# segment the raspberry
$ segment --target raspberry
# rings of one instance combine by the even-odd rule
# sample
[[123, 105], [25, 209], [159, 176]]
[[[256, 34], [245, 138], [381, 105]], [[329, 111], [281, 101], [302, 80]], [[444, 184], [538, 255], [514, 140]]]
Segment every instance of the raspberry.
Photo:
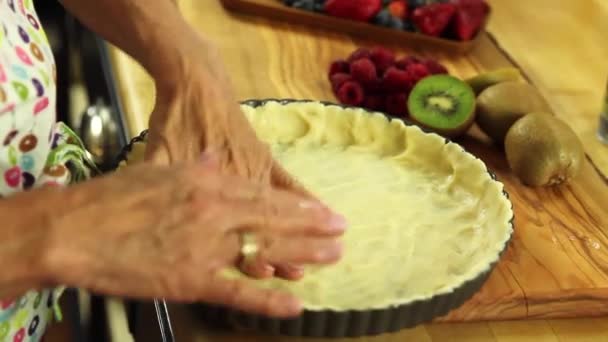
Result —
[[421, 61], [420, 59], [414, 56], [407, 56], [397, 60], [395, 64], [397, 68], [404, 70], [406, 70], [409, 65], [411, 64], [420, 63]]
[[338, 73], [349, 73], [349, 63], [344, 60], [337, 60], [331, 63], [328, 76], [330, 77], [335, 74]]
[[376, 47], [371, 50], [370, 54], [370, 58], [375, 65], [378, 72], [382, 74], [390, 67], [395, 63], [395, 55], [389, 50], [385, 48], [381, 47]]
[[383, 86], [386, 91], [393, 92], [409, 92], [414, 84], [414, 79], [411, 74], [407, 71], [401, 70], [394, 67], [390, 67], [385, 73], [383, 79]]
[[362, 58], [370, 58], [371, 55], [369, 50], [365, 48], [360, 48], [356, 50], [348, 57], [347, 61], [350, 63]]
[[435, 60], [430, 59], [423, 62], [426, 67], [431, 74], [448, 74], [448, 72], [446, 68]]
[[335, 92], [346, 82], [351, 81], [353, 80], [351, 76], [349, 74], [341, 73], [336, 73], [330, 77], [330, 81], [332, 86], [332, 90]]
[[385, 108], [385, 104], [386, 100], [384, 96], [380, 95], [368, 95], [363, 102], [363, 107], [373, 110], [381, 111]]
[[365, 84], [364, 85], [364, 89], [367, 95], [368, 94], [380, 94], [384, 93], [384, 90], [382, 80], [378, 78], [377, 78], [372, 81]]
[[450, 22], [456, 11], [456, 5], [449, 3], [432, 3], [432, 4], [421, 7], [415, 9], [412, 15], [412, 20], [416, 26], [422, 33], [432, 36], [439, 36], [443, 33]]
[[422, 79], [423, 78], [430, 75], [430, 71], [429, 70], [424, 64], [420, 63], [416, 64], [413, 64], [408, 66], [407, 71], [413, 78], [415, 83]]
[[392, 94], [386, 97], [386, 110], [389, 114], [397, 116], [403, 117], [407, 116], [408, 110], [407, 112], [407, 107], [408, 93], [399, 93], [395, 94]]
[[377, 75], [376, 74], [376, 68], [372, 61], [366, 58], [362, 58], [357, 60], [352, 63], [350, 67], [351, 75], [354, 79], [364, 84], [372, 82], [376, 79]]
[[359, 83], [352, 81], [347, 81], [340, 87], [337, 93], [337, 97], [340, 102], [344, 104], [355, 106], [359, 105], [363, 102], [365, 94], [363, 89]]

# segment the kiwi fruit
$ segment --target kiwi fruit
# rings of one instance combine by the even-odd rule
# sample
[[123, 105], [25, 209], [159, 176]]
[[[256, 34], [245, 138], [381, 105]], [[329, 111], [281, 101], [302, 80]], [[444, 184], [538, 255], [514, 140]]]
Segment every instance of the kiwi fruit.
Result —
[[571, 129], [569, 125], [549, 113], [538, 112], [528, 114], [513, 124], [506, 135], [505, 144], [506, 158], [512, 170], [525, 185], [532, 186], [549, 186], [556, 185], [566, 182], [576, 176], [582, 165], [585, 156], [582, 144], [575, 132]]
[[434, 75], [422, 79], [415, 85], [410, 94], [408, 100], [408, 108], [411, 119], [420, 125], [447, 137], [455, 137], [462, 134], [467, 131], [474, 121], [475, 115], [475, 96], [471, 87], [463, 81], [452, 76], [446, 75]]
[[477, 99], [477, 112], [476, 121], [480, 128], [498, 144], [502, 144], [506, 134], [513, 123], [528, 113], [535, 112], [546, 112], [551, 113], [550, 107], [536, 88], [528, 83], [511, 81], [499, 83], [489, 87], [480, 93]]
[[519, 69], [512, 67], [505, 67], [486, 72], [470, 78], [465, 81], [472, 87], [472, 88], [477, 95], [487, 88], [491, 86], [495, 85], [499, 83], [511, 81], [518, 81], [523, 80], [522, 74]]

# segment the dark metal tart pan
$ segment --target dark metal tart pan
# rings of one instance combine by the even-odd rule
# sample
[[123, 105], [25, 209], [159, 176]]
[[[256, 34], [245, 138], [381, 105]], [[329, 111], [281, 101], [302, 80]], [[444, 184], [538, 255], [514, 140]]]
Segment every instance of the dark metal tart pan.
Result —
[[[194, 305], [193, 309], [199, 313], [203, 320], [215, 326], [235, 330], [256, 331], [275, 335], [335, 338], [370, 336], [399, 331], [406, 328], [410, 328], [448, 314], [452, 310], [458, 308], [474, 295], [483, 285], [507, 248], [512, 237], [512, 233], [496, 259], [481, 273], [457, 287], [450, 292], [435, 295], [427, 299], [414, 301], [381, 309], [340, 311], [328, 310], [315, 311], [311, 310], [305, 310], [302, 315], [294, 319], [275, 319], [259, 315], [244, 313], [225, 307], [202, 303]], [[270, 102], [275, 102], [286, 105], [292, 103], [315, 102], [345, 108], [353, 108], [333, 103], [308, 100], [280, 99], [245, 100], [242, 104], [253, 107], [258, 107]], [[134, 144], [144, 142], [148, 131], [144, 131], [127, 145], [119, 157], [118, 162], [125, 161]], [[491, 177], [496, 181], [496, 176], [488, 170]], [[503, 191], [503, 196], [509, 198], [507, 192]], [[513, 228], [513, 216], [509, 222]], [[447, 138], [444, 143], [452, 143]], [[412, 123], [405, 122], [406, 126]]]

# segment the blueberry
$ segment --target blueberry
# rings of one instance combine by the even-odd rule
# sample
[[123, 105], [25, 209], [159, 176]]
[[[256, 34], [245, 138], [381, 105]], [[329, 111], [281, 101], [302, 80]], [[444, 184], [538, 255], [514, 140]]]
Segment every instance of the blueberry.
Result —
[[427, 1], [425, 0], [408, 0], [408, 4], [410, 9], [412, 9], [423, 6], [427, 4]]
[[374, 17], [373, 22], [378, 25], [383, 26], [390, 26], [390, 23], [393, 17], [391, 13], [390, 13], [388, 9], [383, 9]]
[[391, 16], [391, 19], [388, 25], [387, 26], [394, 29], [402, 30], [404, 29], [404, 25], [403, 20], [402, 20], [399, 18]]
[[403, 22], [403, 30], [412, 32], [416, 32], [416, 31], [415, 27], [411, 21], [407, 20]]
[[315, 0], [314, 3], [315, 1], [314, 7], [314, 11], [319, 12], [324, 12], [324, 9], [326, 0]]
[[315, 9], [315, 0], [297, 0], [299, 1], [295, 1], [291, 6], [294, 8], [296, 8], [309, 11], [314, 11]]

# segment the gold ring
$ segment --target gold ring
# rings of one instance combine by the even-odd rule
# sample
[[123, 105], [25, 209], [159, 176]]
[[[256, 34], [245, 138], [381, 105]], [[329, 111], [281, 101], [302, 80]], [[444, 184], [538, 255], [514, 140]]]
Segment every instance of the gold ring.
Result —
[[259, 247], [256, 239], [254, 233], [241, 233], [241, 247], [240, 252], [243, 258], [243, 263], [250, 263], [256, 260], [259, 252]]

